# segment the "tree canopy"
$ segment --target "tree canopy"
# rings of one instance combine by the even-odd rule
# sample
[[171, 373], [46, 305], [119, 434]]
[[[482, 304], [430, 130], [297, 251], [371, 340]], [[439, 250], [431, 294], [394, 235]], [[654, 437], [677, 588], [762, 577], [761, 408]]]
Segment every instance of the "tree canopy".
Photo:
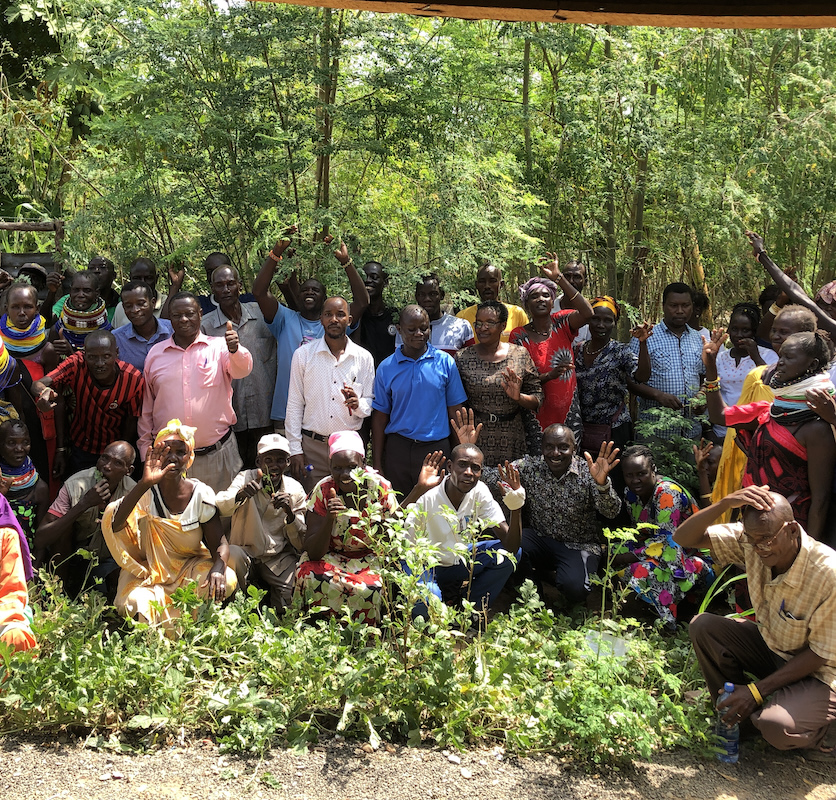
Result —
[[137, 254], [198, 265], [205, 253], [221, 249], [250, 275], [285, 225], [301, 226], [295, 262], [301, 273], [336, 271], [321, 240], [326, 231], [346, 238], [356, 257], [380, 260], [391, 269], [396, 300], [406, 300], [418, 273], [433, 270], [442, 274], [452, 299], [471, 290], [476, 265], [490, 261], [504, 267], [509, 288], [534, 272], [534, 259], [547, 249], [590, 265], [593, 293], [608, 291], [652, 316], [658, 313], [660, 286], [673, 279], [704, 286], [720, 312], [737, 299], [755, 297], [763, 282], [741, 233], [750, 227], [763, 233], [775, 261], [798, 269], [800, 281], [812, 289], [836, 275], [834, 171], [836, 30], [710, 31], [428, 19], [263, 3], [159, 2], [111, 4], [108, 0], [16, 0], [5, 9], [8, 21], [39, 26], [55, 43], [29, 52], [19, 36], [6, 38], [0, 84], [0, 213], [66, 217], [68, 259], [74, 264], [93, 252], [107, 253], [124, 268]]

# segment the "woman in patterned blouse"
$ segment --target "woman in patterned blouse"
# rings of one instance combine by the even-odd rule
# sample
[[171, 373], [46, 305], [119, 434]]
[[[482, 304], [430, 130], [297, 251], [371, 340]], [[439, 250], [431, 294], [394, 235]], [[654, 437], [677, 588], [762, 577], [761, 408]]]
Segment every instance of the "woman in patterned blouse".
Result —
[[710, 559], [696, 551], [687, 551], [673, 541], [672, 536], [679, 524], [700, 509], [687, 490], [674, 481], [658, 475], [652, 452], [645, 445], [636, 445], [625, 449], [621, 459], [622, 473], [627, 486], [625, 493], [625, 504], [632, 520], [639, 528], [636, 541], [626, 543], [628, 552], [616, 556], [615, 564], [625, 566], [619, 576], [638, 594], [639, 598], [653, 607], [668, 632], [676, 631], [677, 605], [697, 585], [709, 586], [715, 580]]

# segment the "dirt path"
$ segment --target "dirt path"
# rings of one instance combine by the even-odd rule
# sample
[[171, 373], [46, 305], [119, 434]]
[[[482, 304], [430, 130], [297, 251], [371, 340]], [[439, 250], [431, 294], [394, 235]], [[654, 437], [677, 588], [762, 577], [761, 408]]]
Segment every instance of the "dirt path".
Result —
[[0, 798], [95, 800], [170, 800], [184, 798], [206, 800], [239, 800], [246, 798], [317, 800], [417, 800], [443, 798], [562, 800], [634, 800], [834, 800], [836, 796], [836, 765], [808, 762], [797, 756], [748, 745], [740, 763], [736, 767], [699, 760], [688, 754], [665, 754], [652, 763], [638, 763], [634, 768], [610, 774], [587, 775], [551, 756], [520, 759], [504, 757], [500, 751], [475, 751], [459, 755], [433, 749], [385, 748], [369, 754], [355, 744], [331, 738], [304, 755], [276, 750], [263, 760], [224, 756], [208, 741], [191, 747], [174, 747], [139, 756], [116, 755], [87, 749], [79, 742], [42, 742], [8, 739], [0, 739]]

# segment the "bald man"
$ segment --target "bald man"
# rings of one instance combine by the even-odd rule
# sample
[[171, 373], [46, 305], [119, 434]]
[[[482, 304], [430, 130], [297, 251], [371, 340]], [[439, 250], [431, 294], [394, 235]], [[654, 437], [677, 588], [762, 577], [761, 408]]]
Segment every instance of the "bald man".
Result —
[[291, 474], [310, 492], [319, 480], [329, 474], [328, 438], [331, 433], [344, 430], [359, 430], [365, 418], [370, 417], [374, 378], [374, 362], [370, 353], [349, 339], [346, 332], [352, 321], [347, 301], [341, 297], [330, 297], [323, 304], [320, 319], [324, 334], [323, 338], [313, 340], [296, 350], [292, 358], [285, 428], [290, 449]]
[[[779, 749], [806, 749], [805, 757], [834, 761], [836, 738], [829, 728], [836, 718], [836, 552], [809, 537], [796, 520], [788, 501], [765, 486], [742, 488], [689, 518], [677, 529], [673, 539], [686, 548], [708, 548], [717, 568], [732, 563], [744, 565], [757, 622], [703, 613], [692, 620], [689, 633], [711, 696], [716, 700], [726, 681], [735, 683], [735, 692], [721, 704], [728, 724], [751, 722], [769, 743]], [[741, 523], [711, 525], [723, 512], [738, 508], [743, 509]]]
[[258, 440], [273, 431], [271, 417], [271, 401], [277, 375], [276, 341], [265, 321], [257, 302], [243, 302], [241, 277], [235, 268], [228, 264], [217, 267], [213, 272], [210, 283], [215, 304], [214, 309], [202, 316], [201, 331], [209, 337], [225, 337], [227, 322], [231, 322], [240, 342], [251, 354], [256, 367], [247, 376], [232, 380], [233, 395], [232, 404], [237, 420], [233, 426], [240, 454], [245, 464], [255, 463]]
[[37, 530], [36, 543], [39, 548], [48, 548], [64, 581], [66, 590], [72, 596], [82, 589], [89, 564], [86, 560], [72, 557], [82, 548], [98, 555], [98, 564], [93, 567], [90, 578], [102, 578], [102, 586], [112, 601], [115, 596], [119, 567], [107, 548], [101, 529], [102, 512], [108, 504], [125, 496], [136, 483], [129, 477], [136, 455], [133, 445], [121, 440], [109, 444], [99, 458], [95, 466], [77, 472], [65, 482]]

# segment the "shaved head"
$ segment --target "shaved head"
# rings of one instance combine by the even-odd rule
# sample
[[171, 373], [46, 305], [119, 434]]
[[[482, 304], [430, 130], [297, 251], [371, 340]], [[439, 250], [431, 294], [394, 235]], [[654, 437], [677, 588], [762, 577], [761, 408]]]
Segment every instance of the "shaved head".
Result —
[[794, 515], [792, 507], [785, 497], [774, 492], [768, 492], [774, 504], [773, 508], [766, 510], [758, 510], [749, 505], [744, 509], [742, 515], [745, 530], [765, 530], [769, 531], [776, 530], [785, 524], [794, 521]]
[[424, 317], [429, 321], [428, 315], [425, 309], [416, 304], [411, 304], [406, 306], [401, 310], [399, 320], [399, 325], [404, 325], [406, 320], [412, 318], [419, 318]]

